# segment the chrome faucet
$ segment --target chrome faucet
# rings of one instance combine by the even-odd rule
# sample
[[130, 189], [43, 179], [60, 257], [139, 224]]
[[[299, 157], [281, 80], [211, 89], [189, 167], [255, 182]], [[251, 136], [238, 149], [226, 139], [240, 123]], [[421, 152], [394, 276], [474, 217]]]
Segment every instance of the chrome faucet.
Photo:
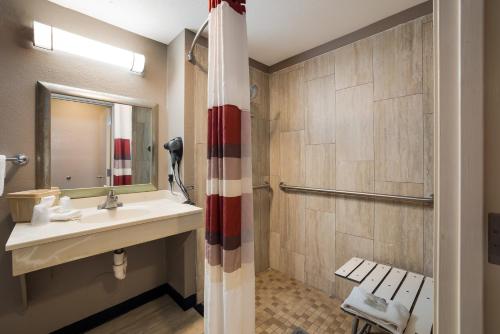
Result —
[[118, 201], [118, 197], [115, 193], [114, 189], [110, 189], [105, 202], [102, 204], [98, 205], [97, 209], [99, 210], [106, 209], [115, 209], [123, 206], [123, 203]]

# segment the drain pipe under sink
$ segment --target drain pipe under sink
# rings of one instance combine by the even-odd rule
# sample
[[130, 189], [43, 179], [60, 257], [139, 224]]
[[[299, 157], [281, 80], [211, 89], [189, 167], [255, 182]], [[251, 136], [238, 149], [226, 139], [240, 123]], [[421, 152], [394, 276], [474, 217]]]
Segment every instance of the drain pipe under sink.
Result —
[[113, 252], [113, 259], [114, 261], [113, 266], [113, 270], [115, 278], [121, 280], [125, 279], [126, 275], [127, 263], [127, 257], [126, 253], [124, 249], [118, 249]]

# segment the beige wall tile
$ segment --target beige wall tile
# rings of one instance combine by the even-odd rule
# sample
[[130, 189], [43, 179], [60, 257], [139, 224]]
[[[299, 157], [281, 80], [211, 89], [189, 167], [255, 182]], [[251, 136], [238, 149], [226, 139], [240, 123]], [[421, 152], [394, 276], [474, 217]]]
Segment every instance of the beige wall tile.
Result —
[[[423, 273], [423, 250], [424, 244], [423, 209], [423, 205], [418, 205], [384, 202], [376, 202], [375, 208], [374, 251], [374, 257], [376, 261], [388, 264], [419, 273]], [[376, 191], [381, 193], [407, 195], [412, 196], [422, 196], [423, 190], [423, 184], [388, 182], [376, 182]]]
[[434, 109], [434, 85], [433, 52], [433, 22], [431, 21], [423, 24], [423, 107], [424, 113], [433, 113]]
[[[331, 188], [335, 188], [335, 144], [321, 144], [319, 145], [306, 145], [306, 179], [305, 184], [307, 186], [331, 189]], [[335, 212], [335, 198], [332, 196], [307, 194], [306, 208], [330, 212]]]
[[370, 160], [368, 161], [344, 161], [337, 159], [336, 164], [336, 188], [342, 190], [348, 190], [366, 192], [374, 192], [374, 162]]
[[281, 247], [293, 252], [305, 255], [305, 228], [306, 224], [305, 217], [305, 195], [294, 193], [283, 193], [282, 200], [283, 205], [281, 206], [280, 215], [281, 219], [280, 224], [280, 243]]
[[280, 256], [280, 271], [297, 280], [303, 282], [305, 281], [305, 257], [304, 255], [288, 251], [284, 249], [281, 249]]
[[[368, 260], [373, 260], [373, 240], [354, 236], [347, 234], [336, 232], [335, 249], [335, 271], [353, 257], [359, 257]], [[355, 284], [347, 280], [336, 277], [335, 280], [335, 289], [336, 295], [340, 298], [346, 298]]]
[[425, 207], [423, 212], [424, 228], [424, 235], [423, 246], [424, 250], [423, 259], [424, 264], [423, 265], [423, 271], [424, 275], [428, 276], [433, 277], [433, 252], [434, 228], [434, 224], [433, 209], [430, 207]]
[[270, 109], [269, 120], [278, 120], [281, 116], [284, 104], [284, 86], [285, 79], [284, 81], [285, 76], [280, 72], [276, 72], [270, 75], [269, 84], [270, 89], [269, 93], [270, 99]]
[[280, 137], [280, 169], [281, 181], [293, 185], [303, 185], [305, 181], [305, 154], [304, 131], [294, 131], [290, 132], [281, 132]]
[[274, 232], [270, 232], [270, 254], [269, 258], [270, 262], [270, 266], [272, 269], [279, 270], [280, 252], [280, 237], [279, 233]]
[[373, 239], [374, 227], [374, 202], [369, 200], [363, 200], [338, 197], [336, 200], [336, 213], [337, 221], [336, 228], [337, 232], [347, 233], [356, 236]]
[[294, 266], [293, 267], [294, 271], [293, 272], [293, 278], [301, 282], [305, 282], [305, 257], [303, 254], [293, 253]]
[[333, 51], [332, 51], [313, 58], [308, 60], [304, 62], [305, 74], [305, 80], [311, 80], [326, 76], [333, 74], [335, 70], [335, 56]]
[[194, 67], [194, 92], [193, 96], [194, 102], [195, 143], [207, 143], [207, 130], [208, 128], [207, 123], [208, 117], [207, 83], [208, 78], [207, 73], [208, 62], [207, 55], [207, 49], [197, 45], [195, 49], [195, 55], [198, 65]]
[[346, 161], [369, 160], [373, 160], [374, 155], [373, 146], [373, 88], [372, 84], [367, 84], [338, 91], [336, 92], [336, 140], [337, 160]]
[[335, 139], [335, 80], [333, 75], [328, 76], [309, 81], [306, 84], [306, 142], [309, 144], [334, 143]]
[[403, 24], [374, 36], [373, 57], [374, 85], [374, 99], [378, 100], [409, 95], [422, 93], [422, 19], [417, 19]]
[[262, 183], [262, 176], [268, 176], [270, 169], [270, 157], [269, 153], [270, 147], [270, 123], [266, 120], [255, 117], [251, 119], [252, 125], [252, 168], [254, 180], [254, 185]]
[[280, 129], [279, 120], [270, 121], [269, 130], [269, 136], [270, 146], [269, 150], [270, 170], [270, 175], [280, 175]]
[[330, 294], [334, 279], [335, 257], [335, 215], [332, 213], [323, 212], [312, 210], [306, 210], [306, 254], [305, 261], [306, 283], [307, 283]]
[[434, 170], [434, 114], [424, 114], [424, 155], [423, 159], [424, 169], [424, 195], [429, 196], [434, 193], [434, 177], [433, 179]]
[[269, 195], [267, 189], [259, 189], [254, 191], [253, 195], [254, 201], [254, 250], [255, 268], [256, 272], [260, 272], [269, 268], [269, 251], [270, 241], [269, 218]]
[[281, 110], [280, 120], [281, 130], [286, 131], [303, 130], [305, 126], [305, 104], [304, 95], [305, 91], [304, 84], [304, 69], [303, 65], [293, 70], [290, 71], [285, 74], [285, 78], [283, 94], [284, 99], [280, 102], [284, 103]]
[[263, 271], [262, 258], [262, 246], [263, 240], [261, 240], [261, 230], [262, 226], [260, 216], [260, 210], [261, 212], [260, 204], [260, 200], [261, 194], [256, 190], [253, 194], [253, 209], [254, 243], [254, 257], [255, 273]]
[[343, 47], [335, 51], [335, 66], [336, 88], [337, 90], [355, 86], [371, 82], [373, 82], [372, 57], [373, 51], [373, 38], [367, 38]]
[[[357, 236], [373, 239], [374, 211], [374, 205], [373, 201], [362, 200], [338, 196], [336, 199], [336, 220], [337, 231]], [[374, 192], [374, 165], [373, 161], [341, 161], [337, 160], [336, 167], [336, 188], [342, 190], [346, 190], [368, 192]]]
[[280, 207], [282, 199], [283, 193], [279, 188], [280, 178], [279, 176], [272, 175], [270, 178], [270, 231], [278, 233], [280, 232]]
[[375, 179], [381, 181], [410, 182], [423, 183], [423, 128], [422, 95], [418, 94], [399, 98], [385, 100], [375, 102]]

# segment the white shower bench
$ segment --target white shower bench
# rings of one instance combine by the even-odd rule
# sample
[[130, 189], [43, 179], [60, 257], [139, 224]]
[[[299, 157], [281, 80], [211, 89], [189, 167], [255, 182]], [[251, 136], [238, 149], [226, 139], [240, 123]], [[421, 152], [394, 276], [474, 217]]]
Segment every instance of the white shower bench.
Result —
[[[337, 277], [351, 281], [357, 284], [365, 290], [387, 300], [394, 300], [399, 302], [405, 306], [410, 312], [410, 317], [406, 328], [404, 334], [427, 334], [432, 333], [433, 321], [433, 279], [416, 273], [408, 272], [404, 270], [396, 268], [355, 257], [347, 262], [334, 273]], [[371, 327], [377, 327], [385, 331], [385, 329], [363, 318], [353, 314], [343, 309], [343, 311], [353, 316], [352, 333], [354, 334], [358, 333], [359, 320], [364, 320], [366, 323], [361, 330], [359, 334], [369, 333]]]

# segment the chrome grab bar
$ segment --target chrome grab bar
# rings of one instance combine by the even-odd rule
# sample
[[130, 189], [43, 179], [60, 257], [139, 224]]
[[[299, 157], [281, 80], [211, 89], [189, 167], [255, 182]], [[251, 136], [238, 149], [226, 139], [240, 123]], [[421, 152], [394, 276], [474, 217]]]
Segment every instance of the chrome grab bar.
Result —
[[409, 203], [416, 203], [421, 204], [428, 205], [432, 206], [434, 201], [433, 195], [430, 197], [420, 197], [397, 195], [374, 193], [361, 192], [353, 191], [330, 189], [308, 187], [302, 186], [288, 185], [282, 182], [278, 185], [283, 191], [302, 192], [323, 194], [328, 195], [336, 195], [355, 198], [371, 199], [378, 200], [395, 201]]
[[253, 189], [259, 189], [270, 188], [270, 184], [267, 182], [262, 183], [264, 184], [257, 185], [253, 185]]

